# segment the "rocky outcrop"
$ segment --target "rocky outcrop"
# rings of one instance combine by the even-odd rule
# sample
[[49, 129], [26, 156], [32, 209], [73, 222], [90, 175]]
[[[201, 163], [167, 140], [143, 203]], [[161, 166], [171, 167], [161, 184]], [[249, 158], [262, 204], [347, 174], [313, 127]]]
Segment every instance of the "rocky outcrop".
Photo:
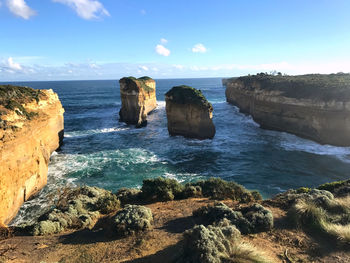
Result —
[[166, 109], [168, 124], [168, 128], [169, 134], [173, 136], [180, 135], [190, 138], [205, 139], [212, 139], [215, 135], [216, 130], [212, 120], [213, 114], [213, 108], [212, 106], [203, 95], [201, 91], [187, 86], [178, 86], [173, 88], [166, 93]]
[[156, 97], [156, 84], [154, 80], [148, 77], [143, 77], [137, 79], [133, 77], [126, 77], [119, 80], [122, 105], [119, 113], [120, 117], [120, 121], [140, 127], [147, 125], [147, 115], [156, 108], [157, 104]]
[[226, 97], [228, 102], [238, 106], [241, 112], [251, 115], [256, 122], [263, 128], [287, 132], [316, 141], [322, 144], [329, 144], [339, 146], [350, 146], [350, 74], [315, 75], [293, 76], [273, 76], [260, 73], [255, 76], [249, 76], [224, 80], [223, 82], [226, 86]]
[[0, 223], [8, 224], [15, 215], [22, 204], [24, 202], [46, 185], [49, 159], [52, 152], [59, 148], [62, 142], [64, 125], [63, 122], [63, 115], [64, 111], [57, 95], [51, 90], [35, 90], [23, 87], [8, 86], [0, 86], [0, 198]]

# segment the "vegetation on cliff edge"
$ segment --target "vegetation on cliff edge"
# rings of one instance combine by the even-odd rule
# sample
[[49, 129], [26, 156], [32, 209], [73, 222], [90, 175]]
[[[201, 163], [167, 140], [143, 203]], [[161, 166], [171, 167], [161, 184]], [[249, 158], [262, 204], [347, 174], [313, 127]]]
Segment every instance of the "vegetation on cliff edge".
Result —
[[182, 104], [193, 104], [210, 109], [211, 110], [213, 109], [211, 104], [204, 96], [201, 91], [191, 87], [184, 85], [180, 85], [182, 86], [176, 86], [174, 87], [165, 94], [167, 98], [171, 101], [175, 103]]
[[153, 79], [147, 76], [139, 77], [141, 78], [136, 78], [132, 76], [129, 77], [125, 77], [121, 79], [120, 78], [120, 82], [125, 82], [127, 86], [127, 88], [135, 89], [136, 87], [136, 86], [141, 88], [145, 91], [147, 92], [151, 92], [155, 90], [147, 85], [146, 84], [147, 81], [153, 80]]
[[272, 91], [277, 91], [281, 92], [283, 96], [300, 99], [317, 99], [325, 101], [329, 101], [333, 100], [340, 101], [350, 101], [350, 74], [339, 73], [337, 74], [313, 74], [293, 76], [283, 75], [282, 74], [274, 75], [264, 73], [260, 73], [256, 75], [241, 76], [243, 77], [229, 79], [224, 81], [224, 84], [228, 84], [231, 81], [239, 81], [243, 83], [245, 87], [253, 89], [258, 84], [261, 89]]

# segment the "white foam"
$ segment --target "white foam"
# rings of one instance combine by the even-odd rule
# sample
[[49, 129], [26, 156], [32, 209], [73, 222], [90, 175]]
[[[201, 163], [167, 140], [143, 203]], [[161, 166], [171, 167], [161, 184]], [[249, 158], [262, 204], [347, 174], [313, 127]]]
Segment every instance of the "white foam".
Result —
[[164, 101], [157, 101], [157, 109], [164, 109], [166, 105], [166, 102]]
[[64, 136], [68, 138], [77, 137], [83, 137], [92, 135], [97, 134], [109, 133], [114, 132], [119, 132], [128, 130], [131, 128], [125, 127], [114, 127], [112, 128], [96, 129], [81, 131], [66, 132]]

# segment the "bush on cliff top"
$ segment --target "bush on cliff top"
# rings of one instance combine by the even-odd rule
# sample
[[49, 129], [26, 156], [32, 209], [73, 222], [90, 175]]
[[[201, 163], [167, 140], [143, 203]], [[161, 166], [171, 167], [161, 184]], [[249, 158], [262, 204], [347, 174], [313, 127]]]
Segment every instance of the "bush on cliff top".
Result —
[[38, 102], [41, 98], [46, 96], [42, 91], [33, 89], [28, 87], [24, 87], [9, 85], [0, 85], [0, 105], [9, 110], [16, 111], [17, 114], [25, 116], [28, 119], [30, 119], [37, 115], [36, 113], [32, 112], [28, 112], [21, 104], [29, 103], [33, 101]]
[[346, 101], [350, 100], [350, 74], [338, 73], [340, 74], [331, 74], [327, 75], [319, 74], [314, 74], [294, 76], [271, 75], [267, 74], [260, 74], [240, 77], [234, 80], [236, 81], [240, 81], [247, 87], [252, 87], [253, 83], [259, 83], [261, 89], [281, 91], [283, 96], [300, 99], [304, 98], [309, 99], [320, 99], [326, 101], [337, 100], [342, 101]]
[[151, 201], [167, 201], [196, 197], [206, 197], [217, 200], [230, 199], [245, 202], [249, 202], [257, 200], [261, 200], [261, 195], [255, 191], [251, 192], [246, 189], [242, 186], [232, 182], [225, 181], [219, 178], [213, 178], [183, 185], [174, 179], [158, 177], [158, 178], [144, 180], [140, 195], [144, 200]]
[[250, 262], [257, 263], [272, 262], [248, 243], [243, 243], [240, 238], [240, 234], [239, 230], [227, 220], [223, 220], [214, 225], [206, 227], [202, 225], [196, 226], [190, 230], [187, 230], [184, 234], [184, 253], [178, 262], [193, 263], [201, 262], [206, 263], [217, 263], [232, 262], [239, 263]]
[[166, 96], [169, 100], [179, 104], [193, 104], [210, 109], [211, 110], [212, 110], [212, 106], [204, 96], [201, 91], [191, 87], [184, 85], [180, 86], [178, 86], [174, 87], [165, 94]]
[[129, 77], [125, 77], [121, 79], [120, 78], [120, 82], [126, 82], [127, 87], [131, 89], [135, 89], [136, 87], [137, 86], [141, 88], [145, 91], [147, 92], [151, 92], [155, 90], [154, 89], [148, 86], [145, 82], [153, 79], [147, 76], [142, 76], [144, 77], [136, 78], [131, 76]]

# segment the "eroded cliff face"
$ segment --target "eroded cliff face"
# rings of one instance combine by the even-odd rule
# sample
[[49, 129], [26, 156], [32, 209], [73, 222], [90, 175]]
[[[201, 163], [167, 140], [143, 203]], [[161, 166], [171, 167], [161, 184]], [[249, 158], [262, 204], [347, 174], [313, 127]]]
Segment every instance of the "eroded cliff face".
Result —
[[213, 110], [212, 106], [205, 98], [200, 91], [190, 87], [184, 86], [177, 87], [173, 87], [166, 95], [166, 111], [168, 123], [168, 128], [169, 134], [173, 136], [178, 135], [190, 138], [205, 139], [212, 139], [215, 135], [216, 130], [212, 120], [213, 114]]
[[[308, 85], [308, 76], [303, 87], [303, 82], [298, 81], [298, 76], [288, 78], [285, 86], [278, 87], [278, 81], [271, 84], [263, 78], [247, 81], [241, 78], [225, 80], [227, 101], [237, 106], [242, 113], [250, 114], [257, 123], [263, 128], [287, 132], [316, 141], [322, 144], [329, 144], [339, 146], [350, 146], [350, 102], [346, 85], [339, 90], [339, 95], [335, 87], [328, 87], [319, 88], [316, 86]], [[324, 92], [329, 88], [329, 92]]]
[[120, 92], [121, 96], [122, 106], [119, 113], [120, 117], [120, 121], [140, 127], [147, 125], [147, 115], [157, 107], [156, 94], [156, 84], [154, 80], [147, 77], [143, 77], [138, 79], [131, 77], [120, 79]]
[[[22, 94], [18, 97], [9, 95], [15, 98], [0, 103], [0, 177], [0, 224], [8, 224], [17, 213], [21, 205], [29, 198], [45, 186], [47, 182], [48, 165], [51, 153], [60, 147], [63, 137], [64, 124], [63, 115], [64, 111], [57, 95], [51, 90], [40, 90], [35, 99]], [[11, 93], [18, 94], [16, 87], [9, 87]], [[25, 87], [26, 91], [33, 90]], [[7, 90], [2, 89], [3, 92]]]

